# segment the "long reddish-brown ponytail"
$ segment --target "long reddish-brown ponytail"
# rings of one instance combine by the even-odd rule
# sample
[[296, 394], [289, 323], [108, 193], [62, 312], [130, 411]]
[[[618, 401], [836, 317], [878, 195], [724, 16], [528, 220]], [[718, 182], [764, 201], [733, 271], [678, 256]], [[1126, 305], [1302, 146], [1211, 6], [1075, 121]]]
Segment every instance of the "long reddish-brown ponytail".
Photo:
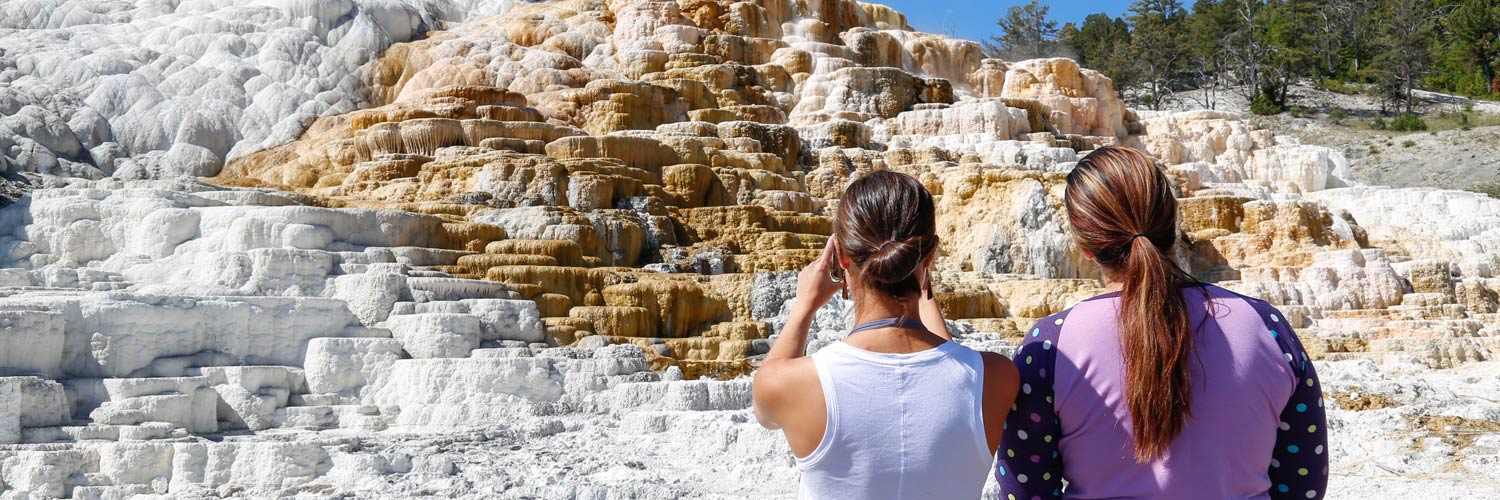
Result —
[[1189, 414], [1192, 397], [1189, 360], [1193, 358], [1194, 336], [1182, 287], [1194, 282], [1170, 256], [1178, 234], [1177, 202], [1168, 178], [1150, 157], [1136, 150], [1119, 147], [1102, 147], [1083, 158], [1068, 177], [1064, 200], [1077, 244], [1122, 279], [1120, 321], [1126, 381], [1126, 400], [1130, 411], [1136, 460], [1143, 463], [1161, 457], [1182, 430]]

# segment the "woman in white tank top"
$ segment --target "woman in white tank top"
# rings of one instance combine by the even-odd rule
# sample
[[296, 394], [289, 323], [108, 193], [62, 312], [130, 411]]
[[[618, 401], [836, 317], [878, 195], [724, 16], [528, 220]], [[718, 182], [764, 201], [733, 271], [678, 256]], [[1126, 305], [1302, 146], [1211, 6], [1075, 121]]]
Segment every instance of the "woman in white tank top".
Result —
[[[756, 376], [753, 391], [756, 418], [767, 428], [783, 430], [803, 476], [799, 495], [804, 499], [977, 499], [989, 473], [1007, 413], [1018, 392], [1016, 367], [1005, 357], [994, 353], [980, 353], [952, 342], [931, 292], [928, 272], [938, 247], [931, 194], [913, 177], [888, 171], [878, 171], [852, 183], [838, 202], [834, 233], [820, 258], [801, 271], [792, 313]], [[857, 327], [843, 340], [805, 357], [808, 330], [814, 313], [840, 290], [853, 298]]]

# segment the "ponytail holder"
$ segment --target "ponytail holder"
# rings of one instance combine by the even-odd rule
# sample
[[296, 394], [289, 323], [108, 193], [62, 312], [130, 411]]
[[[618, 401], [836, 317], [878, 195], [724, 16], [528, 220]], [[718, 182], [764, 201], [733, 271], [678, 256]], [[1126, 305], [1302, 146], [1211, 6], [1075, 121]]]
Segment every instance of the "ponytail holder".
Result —
[[1143, 233], [1137, 233], [1133, 235], [1131, 239], [1133, 240], [1137, 238], [1147, 238], [1149, 241], [1149, 237], [1147, 234]]

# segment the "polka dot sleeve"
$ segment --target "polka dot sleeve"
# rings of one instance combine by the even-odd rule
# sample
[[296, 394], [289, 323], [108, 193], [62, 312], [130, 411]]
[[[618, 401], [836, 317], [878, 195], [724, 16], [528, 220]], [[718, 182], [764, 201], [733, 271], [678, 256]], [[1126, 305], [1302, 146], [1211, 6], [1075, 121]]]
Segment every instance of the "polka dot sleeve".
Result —
[[1273, 307], [1261, 301], [1252, 301], [1265, 320], [1269, 332], [1277, 341], [1296, 378], [1295, 390], [1280, 416], [1276, 444], [1268, 471], [1271, 481], [1270, 498], [1274, 500], [1291, 499], [1320, 499], [1324, 497], [1328, 483], [1329, 457], [1325, 411], [1323, 406], [1321, 386], [1314, 367], [1302, 345], [1285, 318]]
[[1021, 390], [1008, 416], [997, 457], [995, 474], [1002, 500], [1036, 500], [1060, 498], [1062, 491], [1062, 458], [1059, 451], [1060, 423], [1053, 406], [1053, 380], [1058, 336], [1067, 311], [1044, 319], [1029, 331], [1013, 358], [1020, 374]]

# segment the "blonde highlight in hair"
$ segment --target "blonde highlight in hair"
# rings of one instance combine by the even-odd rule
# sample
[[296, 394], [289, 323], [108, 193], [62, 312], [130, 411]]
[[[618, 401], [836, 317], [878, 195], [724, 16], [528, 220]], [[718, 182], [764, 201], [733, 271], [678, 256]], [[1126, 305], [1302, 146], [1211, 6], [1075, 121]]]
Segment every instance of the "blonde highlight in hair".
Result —
[[1076, 242], [1102, 265], [1123, 276], [1119, 319], [1126, 380], [1126, 401], [1130, 410], [1135, 458], [1140, 463], [1160, 458], [1180, 433], [1190, 415], [1192, 396], [1189, 361], [1194, 355], [1194, 335], [1182, 287], [1196, 283], [1171, 257], [1178, 231], [1177, 202], [1169, 180], [1155, 161], [1140, 151], [1119, 147], [1102, 147], [1083, 158], [1069, 175], [1064, 199]]

